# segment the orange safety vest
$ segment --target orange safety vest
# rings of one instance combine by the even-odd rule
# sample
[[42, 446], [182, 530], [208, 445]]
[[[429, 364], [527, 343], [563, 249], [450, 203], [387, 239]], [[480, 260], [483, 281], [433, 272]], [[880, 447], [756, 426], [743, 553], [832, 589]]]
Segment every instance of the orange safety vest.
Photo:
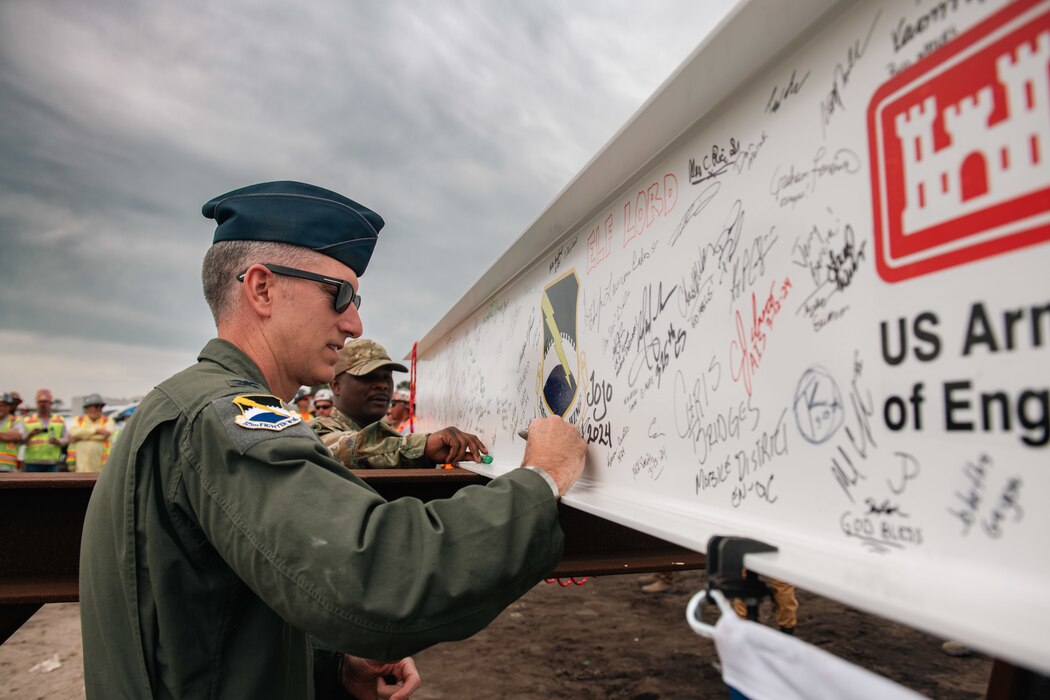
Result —
[[[0, 442], [0, 466], [4, 467], [8, 467], [13, 470], [18, 469], [18, 454], [20, 446], [20, 442], [6, 441]], [[15, 430], [15, 426], [18, 420], [16, 416], [12, 413], [0, 422], [0, 432], [9, 432]]]
[[[111, 436], [105, 439], [103, 443], [102, 465], [104, 466], [108, 460], [110, 453], [112, 436], [114, 425], [108, 425]], [[76, 442], [71, 442], [67, 449], [66, 463], [68, 467], [74, 467], [76, 463]], [[89, 419], [86, 415], [77, 416], [76, 423], [78, 428], [83, 426]], [[102, 416], [100, 420], [101, 427], [106, 428], [110, 421], [108, 421], [106, 416]]]

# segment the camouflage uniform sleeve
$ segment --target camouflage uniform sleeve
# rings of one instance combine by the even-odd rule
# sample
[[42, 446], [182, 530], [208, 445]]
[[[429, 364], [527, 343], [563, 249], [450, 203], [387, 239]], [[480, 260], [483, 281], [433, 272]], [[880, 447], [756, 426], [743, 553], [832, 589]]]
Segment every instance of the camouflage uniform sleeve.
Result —
[[380, 468], [419, 468], [436, 466], [424, 454], [428, 434], [414, 434], [407, 436], [402, 436], [384, 422], [376, 422], [358, 431], [331, 431], [319, 435], [334, 457], [348, 468], [355, 469]]
[[327, 417], [321, 417], [310, 420], [306, 423], [323, 442], [325, 442], [325, 438], [335, 432], [342, 432], [343, 428], [334, 419]]

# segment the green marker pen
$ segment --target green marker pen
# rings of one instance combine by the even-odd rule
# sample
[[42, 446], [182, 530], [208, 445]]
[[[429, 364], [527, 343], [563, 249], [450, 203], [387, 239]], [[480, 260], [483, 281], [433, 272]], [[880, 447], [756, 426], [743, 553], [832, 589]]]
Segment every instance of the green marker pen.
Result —
[[493, 458], [490, 454], [486, 454], [481, 457], [481, 462], [485, 464], [490, 464], [493, 462]]

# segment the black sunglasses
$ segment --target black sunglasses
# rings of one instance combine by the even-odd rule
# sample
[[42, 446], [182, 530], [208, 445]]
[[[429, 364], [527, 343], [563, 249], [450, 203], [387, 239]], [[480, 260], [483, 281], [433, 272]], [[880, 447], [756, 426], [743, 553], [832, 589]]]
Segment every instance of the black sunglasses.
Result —
[[320, 410], [325, 410], [330, 409], [334, 406], [331, 404], [325, 404], [323, 405], [319, 404], [315, 404], [315, 409]]
[[[361, 303], [361, 296], [355, 292], [351, 283], [345, 280], [327, 277], [318, 274], [270, 263], [262, 263], [268, 270], [276, 274], [308, 280], [336, 287], [337, 291], [333, 298], [333, 305], [336, 312], [341, 314], [352, 304], [359, 310]], [[237, 276], [237, 280], [243, 282], [247, 270]]]

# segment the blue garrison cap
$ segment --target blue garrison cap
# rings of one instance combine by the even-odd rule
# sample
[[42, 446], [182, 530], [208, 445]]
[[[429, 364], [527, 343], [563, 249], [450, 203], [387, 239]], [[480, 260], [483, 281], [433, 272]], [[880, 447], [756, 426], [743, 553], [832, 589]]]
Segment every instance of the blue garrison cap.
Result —
[[223, 194], [207, 202], [202, 209], [203, 215], [218, 222], [213, 242], [241, 240], [280, 242], [305, 247], [336, 259], [349, 267], [359, 276], [364, 273], [377, 241], [378, 233], [385, 223], [380, 215], [358, 203], [329, 190], [296, 181], [277, 181], [252, 185]]

